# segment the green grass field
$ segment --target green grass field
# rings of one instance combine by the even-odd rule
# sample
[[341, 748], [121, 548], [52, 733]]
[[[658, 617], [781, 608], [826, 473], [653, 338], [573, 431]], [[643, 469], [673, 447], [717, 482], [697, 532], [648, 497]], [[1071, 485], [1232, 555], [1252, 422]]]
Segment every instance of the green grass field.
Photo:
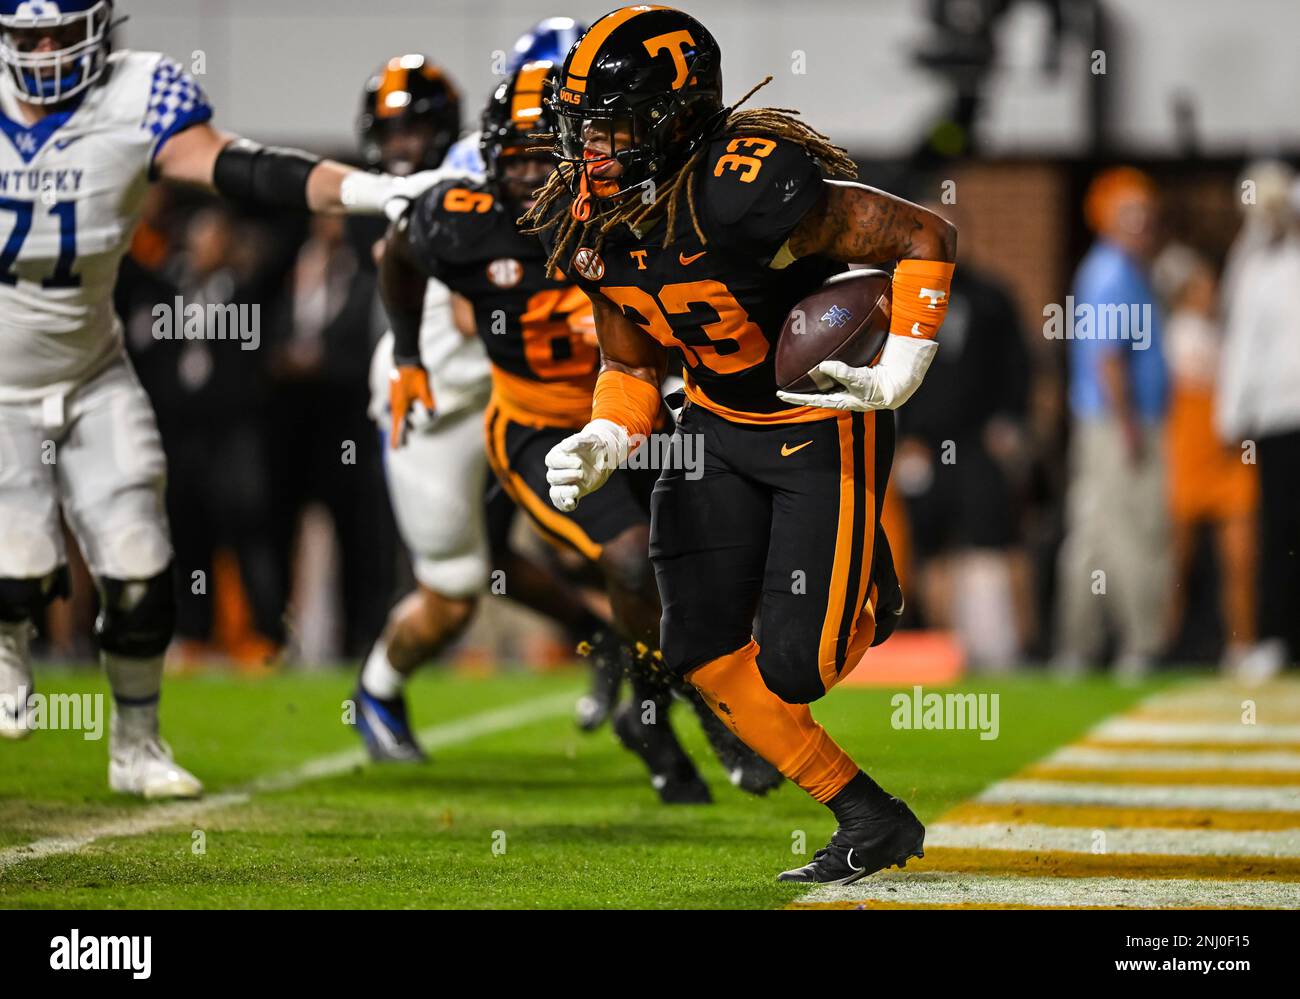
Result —
[[[829, 813], [789, 785], [762, 800], [749, 797], [729, 786], [688, 712], [676, 708], [673, 719], [715, 793], [712, 807], [660, 807], [637, 760], [617, 747], [608, 729], [586, 736], [574, 729], [568, 708], [582, 684], [580, 675], [467, 678], [427, 671], [411, 687], [413, 717], [422, 731], [438, 724], [445, 743], [427, 765], [401, 768], [356, 765], [282, 789], [263, 782], [244, 797], [178, 817], [172, 824], [135, 835], [106, 836], [70, 852], [23, 860], [13, 849], [34, 841], [74, 835], [119, 819], [156, 819], [159, 806], [118, 798], [106, 790], [106, 742], [86, 742], [78, 732], [44, 731], [21, 743], [0, 742], [0, 907], [106, 908], [125, 907], [346, 907], [419, 908], [675, 907], [766, 908], [783, 906], [802, 892], [776, 884], [774, 874], [803, 860], [791, 854], [795, 833], [804, 831], [809, 856], [834, 828]], [[975, 731], [896, 731], [890, 726], [890, 690], [843, 687], [815, 707], [817, 716], [885, 788], [905, 797], [926, 822], [1151, 691], [1152, 686], [1121, 689], [1101, 679], [1063, 687], [1046, 679], [1021, 678], [964, 685], [963, 690], [1000, 693], [1000, 735], [982, 742]], [[340, 721], [351, 678], [340, 673], [247, 680], [215, 676], [168, 679], [163, 705], [165, 733], [180, 760], [205, 781], [210, 795], [247, 790], [251, 783], [360, 745]], [[37, 674], [40, 691], [107, 691], [102, 679], [90, 672]], [[511, 707], [533, 720], [509, 726]], [[476, 726], [490, 730], [469, 739]]]

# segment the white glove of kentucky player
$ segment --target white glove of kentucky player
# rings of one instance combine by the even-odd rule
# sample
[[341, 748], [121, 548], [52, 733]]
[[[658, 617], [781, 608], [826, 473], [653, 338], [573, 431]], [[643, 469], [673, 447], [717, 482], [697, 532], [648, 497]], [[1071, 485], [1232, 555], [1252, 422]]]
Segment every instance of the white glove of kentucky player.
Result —
[[580, 498], [600, 488], [619, 465], [626, 460], [629, 449], [629, 436], [623, 427], [607, 419], [597, 419], [588, 423], [581, 431], [566, 438], [551, 449], [545, 457], [551, 502], [559, 510], [567, 513], [575, 509]]
[[350, 173], [341, 181], [340, 200], [349, 214], [385, 214], [391, 222], [399, 219], [411, 203], [427, 190], [447, 179], [469, 176], [465, 171], [440, 168], [401, 176], [384, 173], [371, 173], [359, 170]]
[[777, 391], [778, 397], [787, 403], [851, 411], [870, 411], [882, 409], [896, 409], [909, 399], [921, 383], [938, 348], [936, 341], [911, 336], [890, 334], [876, 365], [854, 367], [838, 361], [824, 361], [814, 369], [814, 377], [828, 389], [839, 382], [839, 390], [820, 393], [796, 393]]

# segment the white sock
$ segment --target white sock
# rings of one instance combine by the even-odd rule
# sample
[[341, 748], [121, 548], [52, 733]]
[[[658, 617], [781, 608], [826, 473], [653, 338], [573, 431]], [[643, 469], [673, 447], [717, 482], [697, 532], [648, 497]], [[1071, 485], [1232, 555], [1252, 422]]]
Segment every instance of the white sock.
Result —
[[31, 624], [25, 620], [17, 623], [0, 622], [0, 691], [13, 690], [20, 686], [26, 686], [30, 694], [31, 676], [29, 653], [29, 639]]
[[361, 687], [372, 696], [382, 700], [390, 700], [400, 695], [407, 678], [392, 666], [388, 659], [386, 643], [381, 639], [376, 641], [363, 666], [361, 674]]
[[145, 658], [127, 657], [105, 652], [101, 657], [114, 698], [121, 706], [144, 706], [156, 704], [159, 697], [163, 671], [163, 656]]

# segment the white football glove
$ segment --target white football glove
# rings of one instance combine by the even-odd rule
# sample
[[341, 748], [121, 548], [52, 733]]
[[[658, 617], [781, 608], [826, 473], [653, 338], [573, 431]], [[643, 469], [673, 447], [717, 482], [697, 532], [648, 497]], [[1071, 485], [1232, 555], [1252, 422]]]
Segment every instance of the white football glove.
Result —
[[580, 431], [566, 438], [550, 450], [546, 456], [547, 478], [551, 502], [559, 510], [567, 513], [575, 509], [580, 498], [603, 486], [615, 469], [626, 460], [629, 448], [629, 436], [623, 427], [609, 420], [597, 419], [590, 422]]
[[797, 393], [778, 391], [777, 396], [787, 403], [851, 411], [868, 411], [897, 408], [909, 399], [921, 383], [938, 348], [936, 341], [891, 333], [876, 365], [854, 367], [839, 361], [823, 361], [813, 371], [813, 378], [824, 391], [838, 384], [838, 390], [819, 393]]
[[385, 214], [391, 222], [399, 219], [410, 203], [427, 190], [446, 179], [472, 176], [464, 171], [438, 168], [401, 176], [384, 173], [371, 173], [361, 170], [351, 172], [342, 179], [340, 190], [340, 200], [348, 214]]

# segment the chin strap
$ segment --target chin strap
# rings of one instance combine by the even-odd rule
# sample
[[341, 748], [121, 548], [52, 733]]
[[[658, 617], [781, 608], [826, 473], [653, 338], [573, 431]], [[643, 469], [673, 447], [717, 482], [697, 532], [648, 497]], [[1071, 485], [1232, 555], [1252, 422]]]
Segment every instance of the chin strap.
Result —
[[590, 218], [592, 213], [591, 200], [591, 194], [589, 189], [587, 172], [584, 166], [581, 170], [579, 180], [579, 193], [572, 203], [571, 208], [571, 216], [579, 222], [587, 222]]

